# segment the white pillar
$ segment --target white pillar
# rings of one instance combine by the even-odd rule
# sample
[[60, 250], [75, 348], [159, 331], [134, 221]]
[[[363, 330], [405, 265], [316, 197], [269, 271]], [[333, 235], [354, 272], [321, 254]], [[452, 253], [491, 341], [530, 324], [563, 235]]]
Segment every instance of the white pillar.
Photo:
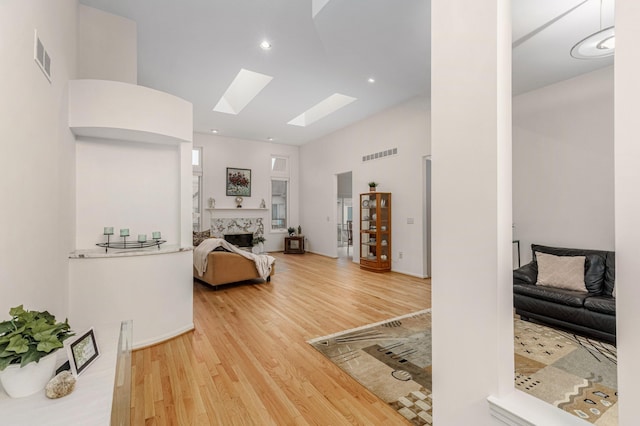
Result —
[[432, 101], [432, 263], [434, 424], [440, 426], [497, 424], [489, 413], [487, 396], [513, 391], [513, 347], [511, 247], [511, 20], [509, 0], [448, 0], [432, 2]]
[[640, 357], [640, 340], [636, 326], [640, 323], [640, 287], [638, 283], [640, 276], [639, 246], [640, 242], [640, 199], [639, 195], [640, 181], [640, 143], [638, 139], [640, 132], [640, 123], [638, 119], [638, 100], [640, 96], [640, 51], [637, 46], [640, 41], [640, 2], [636, 0], [617, 0], [615, 24], [616, 30], [615, 77], [615, 153], [615, 241], [616, 263], [617, 329], [618, 355], [619, 426], [638, 425], [637, 402], [640, 397], [640, 390], [637, 385], [640, 375], [638, 364]]

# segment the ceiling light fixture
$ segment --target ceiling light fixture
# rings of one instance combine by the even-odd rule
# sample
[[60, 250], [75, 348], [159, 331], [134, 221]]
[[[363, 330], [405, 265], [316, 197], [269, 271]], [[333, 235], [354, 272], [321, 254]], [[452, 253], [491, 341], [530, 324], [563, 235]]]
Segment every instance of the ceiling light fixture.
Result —
[[375, 83], [375, 79], [373, 77], [369, 77], [367, 81], [370, 83]]
[[588, 36], [573, 46], [570, 52], [571, 56], [577, 59], [594, 59], [605, 58], [614, 55], [615, 51], [615, 29], [613, 25], [602, 30], [602, 0], [600, 0], [600, 30]]
[[270, 50], [272, 47], [271, 43], [269, 41], [265, 40], [263, 40], [259, 45], [262, 50]]
[[211, 133], [216, 134], [218, 134], [218, 130], [216, 129], [211, 129]]
[[268, 137], [267, 140], [271, 142], [272, 141], [275, 139], [272, 137]]

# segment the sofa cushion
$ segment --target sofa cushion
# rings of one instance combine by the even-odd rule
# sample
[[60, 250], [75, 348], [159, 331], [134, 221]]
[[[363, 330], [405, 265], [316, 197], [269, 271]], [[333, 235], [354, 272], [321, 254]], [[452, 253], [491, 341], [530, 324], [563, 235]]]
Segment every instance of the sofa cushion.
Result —
[[523, 284], [514, 284], [513, 288], [514, 294], [519, 294], [564, 305], [576, 307], [583, 307], [585, 299], [588, 298], [588, 293], [542, 286], [538, 286]]
[[532, 244], [533, 257], [537, 264], [536, 253], [544, 253], [559, 256], [585, 256], [586, 260], [585, 265], [585, 274], [584, 279], [587, 292], [597, 295], [602, 294], [605, 276], [605, 262], [607, 255], [612, 252], [596, 250], [578, 249], [552, 247]]
[[200, 244], [206, 239], [207, 239], [211, 237], [210, 230], [209, 230], [198, 232], [194, 231], [193, 234], [193, 246], [196, 247]]
[[584, 306], [588, 310], [602, 313], [612, 315], [616, 315], [616, 303], [614, 298], [603, 296], [593, 296], [585, 299]]
[[609, 252], [606, 257], [606, 261], [605, 263], [606, 267], [605, 278], [604, 282], [603, 295], [607, 296], [611, 295], [611, 296], [615, 297], [615, 252]]
[[513, 277], [514, 283], [535, 285], [537, 278], [537, 267], [535, 263], [531, 262], [513, 271]]
[[587, 292], [584, 279], [584, 274], [585, 256], [557, 256], [544, 253], [537, 253], [538, 272], [536, 285], [567, 289], [576, 291]]

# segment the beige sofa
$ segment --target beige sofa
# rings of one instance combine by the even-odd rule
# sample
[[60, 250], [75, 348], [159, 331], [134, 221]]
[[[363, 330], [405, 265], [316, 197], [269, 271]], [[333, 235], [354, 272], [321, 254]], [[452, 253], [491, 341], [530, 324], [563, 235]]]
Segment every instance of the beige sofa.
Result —
[[[261, 278], [253, 261], [238, 254], [224, 251], [213, 251], [208, 254], [207, 263], [207, 269], [201, 278], [193, 267], [193, 277], [215, 287], [220, 285]], [[275, 272], [275, 263], [272, 267], [270, 275], [267, 277], [267, 281], [271, 281], [271, 277]]]

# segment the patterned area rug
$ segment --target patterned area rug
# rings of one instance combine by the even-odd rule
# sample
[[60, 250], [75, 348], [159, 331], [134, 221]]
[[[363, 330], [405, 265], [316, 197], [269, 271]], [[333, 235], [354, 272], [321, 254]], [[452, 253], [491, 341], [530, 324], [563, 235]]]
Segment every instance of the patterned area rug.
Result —
[[602, 426], [617, 425], [617, 351], [615, 346], [595, 340], [553, 329], [538, 324], [515, 319], [514, 325], [515, 349], [515, 382], [516, 388], [523, 391], [596, 425]]
[[[414, 425], [432, 425], [431, 314], [429, 309], [404, 316], [331, 335], [309, 340], [310, 344], [377, 396], [389, 404]], [[544, 326], [515, 319], [515, 387], [599, 426], [617, 425], [617, 413], [616, 348], [607, 344], [554, 330]]]

